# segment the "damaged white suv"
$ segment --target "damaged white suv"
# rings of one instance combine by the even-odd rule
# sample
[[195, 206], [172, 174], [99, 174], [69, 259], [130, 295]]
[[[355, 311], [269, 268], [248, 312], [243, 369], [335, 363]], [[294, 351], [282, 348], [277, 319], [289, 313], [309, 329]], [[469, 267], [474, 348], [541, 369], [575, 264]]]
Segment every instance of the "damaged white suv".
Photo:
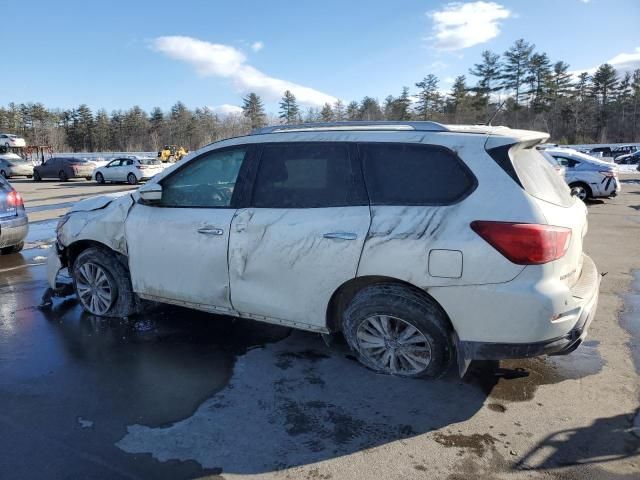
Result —
[[583, 238], [587, 230], [586, 205], [570, 195], [567, 186], [534, 147], [547, 140], [548, 134], [497, 127], [447, 126], [431, 122], [344, 123], [272, 127], [204, 147], [189, 160], [170, 167], [137, 191], [81, 201], [61, 220], [57, 232], [57, 255], [50, 256], [49, 281], [55, 290], [58, 271], [67, 266], [80, 301], [87, 312], [101, 316], [127, 316], [137, 312], [143, 299], [254, 319], [322, 333], [341, 331], [362, 362], [376, 371], [405, 376], [439, 376], [455, 358], [462, 374], [471, 359], [496, 359], [570, 353], [580, 344], [595, 313], [600, 279], [593, 261], [583, 253]]

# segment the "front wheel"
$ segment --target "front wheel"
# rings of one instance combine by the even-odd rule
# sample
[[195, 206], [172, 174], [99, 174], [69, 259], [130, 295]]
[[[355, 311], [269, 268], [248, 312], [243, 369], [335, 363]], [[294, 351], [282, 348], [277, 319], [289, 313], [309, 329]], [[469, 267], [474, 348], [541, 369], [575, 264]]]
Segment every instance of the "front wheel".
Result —
[[5, 170], [0, 170], [0, 176], [1, 176], [6, 179], [8, 178], [8, 175]]
[[130, 277], [128, 270], [113, 252], [103, 248], [91, 247], [80, 253], [73, 264], [73, 281], [77, 296], [84, 309], [89, 313], [97, 316], [116, 317], [126, 317], [137, 312], [137, 298], [132, 289]]
[[33, 181], [35, 182], [39, 182], [41, 181], [41, 177], [39, 173], [36, 171], [34, 171], [33, 177]]
[[104, 178], [102, 174], [103, 173], [98, 172], [95, 176], [95, 178], [96, 182], [100, 184], [104, 184], [105, 182]]
[[134, 185], [138, 183], [138, 180], [134, 173], [129, 173], [127, 177], [127, 181], [130, 185]]
[[342, 321], [344, 335], [351, 348], [356, 352], [361, 363], [375, 371], [386, 374], [408, 377], [438, 377], [445, 373], [452, 357], [452, 348], [446, 315], [436, 303], [424, 295], [404, 286], [393, 284], [379, 284], [365, 288], [356, 294], [343, 314]]

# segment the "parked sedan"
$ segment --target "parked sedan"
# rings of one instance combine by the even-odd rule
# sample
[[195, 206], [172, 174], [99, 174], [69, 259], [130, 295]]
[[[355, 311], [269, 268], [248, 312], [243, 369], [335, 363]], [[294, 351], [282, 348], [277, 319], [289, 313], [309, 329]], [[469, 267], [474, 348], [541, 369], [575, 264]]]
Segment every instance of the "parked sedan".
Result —
[[24, 245], [24, 241], [28, 232], [28, 219], [25, 210], [22, 198], [18, 192], [4, 178], [0, 177], [0, 254], [14, 253], [20, 251]]
[[63, 182], [67, 181], [74, 178], [86, 178], [88, 181], [92, 179], [95, 164], [88, 160], [79, 158], [67, 157], [52, 157], [42, 164], [34, 167], [33, 176], [34, 181], [41, 181], [42, 179], [55, 178]]
[[33, 175], [33, 164], [25, 160], [16, 154], [9, 153], [0, 155], [0, 175], [4, 178], [10, 178], [18, 176], [25, 176], [30, 179]]
[[12, 147], [25, 147], [26, 143], [24, 139], [16, 135], [5, 133], [0, 133], [0, 145], [7, 147], [7, 148]]
[[630, 154], [621, 155], [615, 159], [615, 163], [622, 165], [638, 165], [640, 162], [640, 150]]
[[141, 181], [147, 180], [164, 170], [162, 162], [154, 158], [118, 158], [113, 160], [106, 165], [95, 170], [93, 177], [97, 183], [114, 182], [126, 182], [133, 185]]
[[566, 181], [571, 189], [571, 193], [582, 200], [604, 197], [605, 198], [616, 196], [621, 191], [621, 187], [618, 177], [618, 169], [616, 165], [611, 163], [605, 162], [586, 154], [567, 148], [560, 148], [556, 149], [547, 149], [546, 152], [553, 156], [560, 164], [566, 167]]

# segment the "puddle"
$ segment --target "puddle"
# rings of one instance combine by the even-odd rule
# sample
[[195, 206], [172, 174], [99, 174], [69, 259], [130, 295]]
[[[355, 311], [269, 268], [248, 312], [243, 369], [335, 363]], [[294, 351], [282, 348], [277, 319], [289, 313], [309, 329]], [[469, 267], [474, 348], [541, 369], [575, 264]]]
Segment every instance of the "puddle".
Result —
[[586, 341], [577, 350], [566, 356], [537, 357], [528, 359], [516, 360], [488, 361], [476, 361], [472, 362], [464, 379], [466, 382], [477, 385], [492, 399], [517, 402], [532, 400], [538, 387], [542, 385], [554, 384], [567, 380], [577, 379], [596, 374], [601, 371], [604, 362], [599, 353], [597, 341]]
[[640, 373], [640, 270], [636, 270], [632, 272], [634, 278], [631, 284], [629, 292], [623, 295], [624, 304], [625, 308], [621, 316], [621, 325], [632, 335], [628, 345], [631, 351], [636, 371]]
[[492, 447], [498, 440], [489, 434], [472, 434], [468, 435], [458, 434], [445, 434], [438, 432], [433, 435], [434, 440], [438, 443], [446, 447], [454, 447], [469, 450], [478, 456], [482, 456], [485, 453], [486, 449]]

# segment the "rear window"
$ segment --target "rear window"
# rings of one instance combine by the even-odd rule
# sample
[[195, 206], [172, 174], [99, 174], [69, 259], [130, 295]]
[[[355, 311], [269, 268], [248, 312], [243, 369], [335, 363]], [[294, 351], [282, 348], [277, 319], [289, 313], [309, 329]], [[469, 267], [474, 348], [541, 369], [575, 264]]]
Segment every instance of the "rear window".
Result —
[[375, 205], [446, 205], [456, 203], [472, 192], [476, 184], [475, 178], [463, 162], [451, 151], [442, 147], [420, 144], [394, 144], [371, 143], [359, 145], [367, 189], [369, 194], [371, 203]]
[[74, 159], [68, 159], [68, 162], [71, 164], [82, 164], [89, 163], [89, 160], [85, 159], [78, 159], [72, 158]]
[[145, 159], [140, 159], [138, 160], [140, 164], [145, 165], [161, 165], [162, 162], [156, 159], [148, 158], [143, 158]]
[[534, 197], [557, 205], [566, 206], [571, 206], [573, 203], [569, 188], [563, 179], [545, 159], [538, 150], [532, 147], [524, 148], [517, 145], [509, 150], [509, 155], [518, 178], [525, 191]]

